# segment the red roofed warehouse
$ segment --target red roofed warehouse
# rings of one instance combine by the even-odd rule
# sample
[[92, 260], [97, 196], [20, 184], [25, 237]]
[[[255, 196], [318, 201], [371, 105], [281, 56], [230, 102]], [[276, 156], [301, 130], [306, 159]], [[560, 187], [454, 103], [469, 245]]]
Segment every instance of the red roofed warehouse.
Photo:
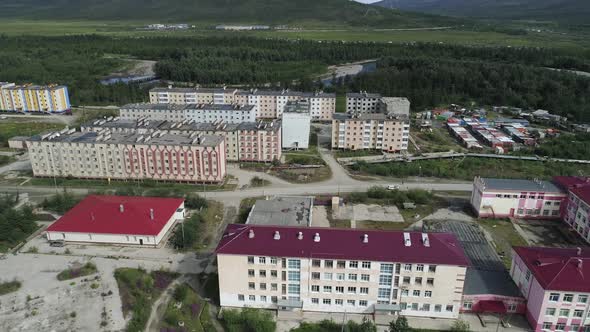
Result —
[[552, 248], [530, 247], [515, 247], [510, 275], [527, 300], [526, 317], [535, 331], [558, 331], [585, 332], [590, 331], [590, 320], [588, 316], [590, 308], [589, 300], [590, 294], [590, 248]]
[[176, 222], [184, 218], [184, 200], [175, 198], [136, 197], [118, 196], [106, 196], [90, 195], [47, 228], [47, 237], [49, 241], [62, 240], [69, 242], [84, 242], [152, 246], [157, 246], [160, 242], [171, 229]]
[[220, 302], [224, 307], [250, 307], [270, 309], [323, 312], [358, 313], [385, 314], [396, 312], [406, 315], [427, 317], [458, 318], [466, 271], [469, 263], [460, 244], [454, 235], [445, 233], [393, 232], [383, 231], [296, 227], [244, 225], [229, 225], [226, 230], [217, 248]]

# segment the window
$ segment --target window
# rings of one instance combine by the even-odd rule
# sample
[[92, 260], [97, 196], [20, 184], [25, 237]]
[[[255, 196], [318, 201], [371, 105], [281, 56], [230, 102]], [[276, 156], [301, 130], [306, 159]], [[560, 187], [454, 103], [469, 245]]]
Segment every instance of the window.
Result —
[[563, 301], [566, 302], [573, 302], [573, 294], [564, 294], [564, 296]]
[[408, 296], [409, 294], [409, 290], [407, 289], [402, 289], [402, 296]]
[[564, 331], [566, 324], [564, 323], [557, 323], [555, 329], [557, 331]]
[[331, 273], [324, 273], [324, 279], [327, 280], [332, 280], [333, 276], [333, 274]]
[[342, 286], [336, 286], [335, 289], [336, 293], [340, 293], [340, 294], [344, 293], [344, 287]]
[[260, 270], [259, 272], [259, 276], [263, 278], [267, 277], [266, 276], [266, 270]]
[[359, 300], [359, 306], [361, 306], [366, 307], [368, 304], [369, 303], [365, 300]]
[[416, 269], [416, 271], [421, 272], [425, 271], [424, 270], [424, 265], [422, 264], [417, 264]]
[[422, 309], [421, 307], [421, 311], [430, 311], [430, 304], [423, 304]]
[[569, 317], [570, 310], [568, 309], [560, 309], [559, 314], [560, 317]]
[[437, 312], [441, 312], [442, 308], [442, 305], [435, 305], [434, 311]]
[[312, 304], [319, 304], [319, 299], [317, 298], [312, 298], [311, 300]]
[[418, 309], [418, 303], [412, 303], [411, 306], [411, 310], [417, 311]]
[[349, 268], [358, 268], [358, 261], [350, 261], [349, 264]]
[[410, 264], [405, 264], [404, 266], [404, 270], [407, 271], [412, 271], [412, 265]]
[[312, 266], [315, 267], [321, 267], [321, 260], [314, 259], [313, 261], [312, 259]]
[[335, 305], [337, 305], [342, 306], [343, 304], [343, 299], [335, 299]]
[[380, 269], [380, 273], [389, 274], [387, 273], [392, 274], [393, 272], [393, 264], [381, 264]]
[[416, 277], [414, 283], [417, 285], [422, 285], [422, 277]]
[[369, 282], [370, 280], [370, 275], [366, 274], [361, 274], [361, 281], [365, 282]]
[[254, 264], [254, 258], [253, 256], [249, 256], [247, 257], [248, 263], [249, 264]]
[[312, 285], [311, 287], [311, 291], [314, 292], [319, 292], [320, 286], [318, 285]]
[[354, 306], [355, 306], [355, 300], [347, 300], [347, 305]]
[[333, 261], [331, 260], [325, 260], [324, 263], [324, 267], [327, 268], [333, 268]]
[[249, 269], [248, 272], [248, 276], [250, 277], [254, 277], [255, 275], [255, 270], [251, 269]]
[[271, 276], [272, 278], [276, 278], [278, 276], [277, 271], [278, 270], [271, 270]]
[[463, 305], [463, 309], [470, 310], [472, 309], [472, 302], [464, 302]]
[[348, 287], [347, 292], [353, 294], [357, 293], [356, 292], [356, 287]]
[[588, 296], [586, 295], [579, 295], [578, 298], [578, 302], [583, 303], [587, 303], [588, 300]]
[[336, 275], [336, 279], [340, 281], [346, 280], [345, 279], [345, 274], [343, 273], [337, 273]]
[[559, 294], [557, 293], [550, 293], [549, 300], [549, 301], [554, 302], [555, 302], [559, 301]]
[[322, 302], [324, 305], [331, 305], [331, 299], [323, 299]]
[[238, 294], [238, 301], [245, 301], [245, 298], [243, 294]]
[[249, 301], [255, 301], [256, 300], [255, 295], [249, 295]]
[[413, 290], [413, 291], [412, 295], [418, 297], [420, 296], [420, 290]]
[[254, 282], [250, 282], [248, 283], [248, 287], [250, 290], [254, 290], [255, 288], [255, 284]]
[[556, 312], [556, 309], [554, 308], [547, 308], [545, 312], [545, 315], [548, 316], [554, 316]]
[[424, 297], [428, 298], [432, 297], [432, 291], [425, 291], [424, 293]]
[[551, 330], [552, 326], [552, 323], [550, 322], [544, 322], [542, 328], [544, 330]]
[[453, 310], [453, 305], [446, 305], [446, 311], [448, 312], [452, 312]]
[[531, 274], [530, 270], [527, 270], [525, 275], [525, 279], [528, 281], [530, 280]]
[[437, 271], [436, 270], [437, 266], [435, 265], [429, 265], [429, 272], [433, 273]]
[[365, 261], [363, 261], [361, 267], [364, 269], [370, 269], [371, 267], [371, 262]]
[[580, 328], [580, 325], [578, 324], [571, 324], [570, 327], [569, 331], [570, 330], [572, 332], [578, 332]]
[[274, 265], [278, 264], [277, 263], [277, 258], [275, 257], [271, 257], [270, 259], [270, 263]]
[[300, 272], [298, 271], [288, 271], [288, 280], [291, 281], [300, 281]]
[[378, 297], [380, 298], [384, 298], [389, 299], [391, 296], [391, 289], [387, 288], [379, 288], [378, 291]]
[[271, 290], [273, 291], [277, 291], [278, 287], [279, 286], [275, 283], [271, 283]]
[[289, 284], [288, 287], [288, 293], [291, 294], [300, 294], [300, 285], [298, 284]]
[[300, 269], [300, 260], [298, 259], [289, 259], [288, 262], [288, 268], [291, 269]]
[[[380, 275], [379, 278], [379, 285], [384, 286], [391, 286], [392, 282], [392, 276], [390, 275]], [[409, 280], [409, 277], [408, 278]], [[404, 279], [405, 281], [405, 278]], [[409, 284], [409, 281], [408, 282]]]
[[337, 261], [337, 268], [345, 268], [346, 266], [346, 262], [344, 261]]
[[320, 273], [318, 272], [312, 272], [311, 276], [312, 280], [319, 280], [320, 278]]
[[360, 294], [367, 295], [369, 292], [369, 288], [367, 287], [360, 287], [359, 290]]
[[357, 281], [357, 274], [349, 274], [348, 276], [348, 280], [351, 281]]
[[582, 318], [584, 313], [584, 311], [582, 310], [574, 310], [573, 317], [580, 318]]
[[266, 262], [266, 257], [259, 257], [258, 260], [260, 264], [265, 264]]
[[331, 293], [332, 291], [332, 286], [323, 286], [323, 292], [326, 293]]

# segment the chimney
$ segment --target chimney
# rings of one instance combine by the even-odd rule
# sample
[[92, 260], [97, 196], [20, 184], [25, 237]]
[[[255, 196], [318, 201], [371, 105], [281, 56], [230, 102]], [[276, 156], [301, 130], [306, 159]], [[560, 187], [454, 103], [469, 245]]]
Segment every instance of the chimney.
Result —
[[422, 242], [425, 247], [430, 247], [429, 239], [428, 234], [424, 233], [422, 233]]
[[279, 231], [275, 231], [274, 235], [273, 239], [274, 237], [274, 240], [280, 240], [280, 235]]
[[314, 242], [320, 242], [320, 237], [319, 233], [315, 233], [314, 238]]
[[153, 220], [154, 220], [154, 209], [150, 209], [150, 219]]
[[583, 267], [583, 260], [579, 258], [577, 260], [577, 268], [581, 270]]
[[303, 233], [302, 232], [298, 232], [298, 237], [296, 237], [300, 240], [304, 239], [303, 238]]
[[119, 209], [122, 214], [124, 211], [124, 205], [122, 204], [120, 204]]
[[368, 234], [364, 234], [363, 237], [363, 243], [367, 243], [369, 242], [368, 239]]
[[248, 238], [251, 239], [253, 239], [255, 236], [254, 230], [250, 229], [248, 234]]
[[410, 247], [411, 246], [411, 242], [410, 233], [405, 232], [403, 233], [404, 235], [404, 244], [406, 247]]
[[577, 256], [581, 256], [582, 254], [582, 248], [580, 247], [575, 248], [577, 249]]
[[91, 220], [94, 221], [95, 221], [95, 217], [93, 212], [91, 212]]

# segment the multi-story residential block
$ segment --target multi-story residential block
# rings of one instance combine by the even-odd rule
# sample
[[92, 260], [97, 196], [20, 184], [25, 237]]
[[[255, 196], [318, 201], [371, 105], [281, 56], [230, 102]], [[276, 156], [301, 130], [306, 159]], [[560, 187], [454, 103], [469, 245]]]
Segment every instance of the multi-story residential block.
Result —
[[535, 331], [561, 331], [584, 332], [590, 331], [589, 303], [590, 285], [588, 278], [590, 274], [590, 250], [586, 248], [551, 248], [529, 247], [513, 247], [512, 264], [510, 274], [527, 300], [526, 317]]
[[334, 114], [332, 122], [332, 149], [339, 149], [357, 150], [364, 149], [375, 149], [393, 153], [406, 151], [408, 147], [410, 124], [408, 117], [389, 115], [381, 113], [354, 113], [352, 114]]
[[136, 180], [149, 179], [163, 181], [172, 181], [192, 183], [218, 183], [224, 180], [226, 172], [226, 155], [224, 138], [219, 136], [191, 134], [187, 135], [175, 135], [156, 132], [149, 135], [102, 132], [76, 132], [72, 129], [49, 133], [32, 137], [26, 141], [34, 175], [40, 177], [70, 177], [92, 179], [107, 179]]
[[567, 198], [562, 206], [561, 213], [562, 220], [566, 223], [582, 237], [586, 242], [590, 243], [590, 178], [584, 177], [555, 177], [554, 181], [564, 189], [567, 193]]
[[298, 101], [294, 102], [291, 102], [286, 105], [282, 118], [282, 147], [286, 149], [307, 149], [309, 146], [309, 141], [311, 125], [310, 105], [308, 101]]
[[310, 104], [310, 109], [311, 115], [314, 120], [330, 120], [333, 113], [335, 112], [336, 98], [335, 94], [319, 92], [315, 93], [306, 93], [288, 90], [276, 91], [250, 90], [252, 91], [241, 91], [236, 94], [236, 103], [256, 105], [258, 109], [258, 118], [264, 118], [268, 119], [281, 118], [284, 109], [288, 102], [303, 100], [307, 100]]
[[566, 192], [550, 181], [536, 180], [508, 179], [482, 178], [477, 176], [474, 180], [472, 193], [470, 201], [472, 207], [478, 217], [504, 218], [509, 217], [513, 217], [531, 219], [556, 219], [560, 218], [560, 209], [567, 196]]
[[175, 88], [170, 86], [166, 88], [157, 88], [151, 89], [149, 93], [150, 103], [155, 104], [230, 104], [234, 104], [235, 100], [235, 94], [239, 91], [235, 89], [221, 88], [216, 89], [206, 88]]
[[257, 107], [253, 105], [221, 104], [129, 104], [120, 108], [120, 117], [124, 119], [135, 119], [164, 120], [173, 121], [194, 120], [198, 122], [213, 123], [211, 122], [222, 121], [229, 124], [238, 124], [244, 122], [256, 122]]
[[461, 246], [454, 235], [447, 233], [394, 232], [321, 228], [246, 225], [228, 225], [216, 250], [219, 276], [220, 304], [225, 307], [248, 307], [285, 310], [343, 313], [367, 313], [373, 314], [399, 312], [404, 315], [443, 318], [458, 318], [466, 268], [469, 264]]
[[410, 108], [410, 102], [407, 98], [401, 97], [383, 97], [379, 94], [363, 91], [359, 93], [346, 93], [346, 101], [347, 113], [381, 113], [389, 115], [409, 116]]
[[[245, 122], [238, 124], [228, 124], [221, 121], [210, 123], [200, 123], [193, 120], [186, 120], [179, 122], [141, 119], [135, 120], [116, 118], [109, 118], [90, 122], [81, 126], [81, 132], [100, 132], [106, 129], [112, 132], [143, 134], [151, 134], [157, 131], [172, 134], [188, 135], [192, 134], [215, 135], [225, 137], [226, 155], [227, 161], [244, 161], [267, 162], [280, 159], [283, 151], [275, 148], [275, 144], [281, 145], [282, 137], [281, 120], [275, 120], [268, 122]], [[261, 146], [259, 142], [265, 142]]]
[[16, 112], [31, 112], [54, 113], [63, 113], [70, 110], [71, 107], [69, 99], [68, 90], [66, 86], [49, 85], [50, 86], [38, 86], [30, 85], [18, 86], [13, 83], [0, 82], [0, 110]]

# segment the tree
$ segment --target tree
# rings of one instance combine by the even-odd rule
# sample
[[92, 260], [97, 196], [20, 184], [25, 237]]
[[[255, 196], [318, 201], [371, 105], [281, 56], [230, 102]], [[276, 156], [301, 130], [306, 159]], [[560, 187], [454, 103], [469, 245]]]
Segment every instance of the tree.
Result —
[[412, 328], [410, 328], [406, 317], [404, 316], [400, 316], [394, 321], [390, 322], [389, 327], [389, 331], [392, 332], [410, 332]]
[[451, 328], [451, 331], [454, 332], [466, 332], [470, 331], [470, 327], [469, 323], [463, 320], [456, 320], [453, 324]]

